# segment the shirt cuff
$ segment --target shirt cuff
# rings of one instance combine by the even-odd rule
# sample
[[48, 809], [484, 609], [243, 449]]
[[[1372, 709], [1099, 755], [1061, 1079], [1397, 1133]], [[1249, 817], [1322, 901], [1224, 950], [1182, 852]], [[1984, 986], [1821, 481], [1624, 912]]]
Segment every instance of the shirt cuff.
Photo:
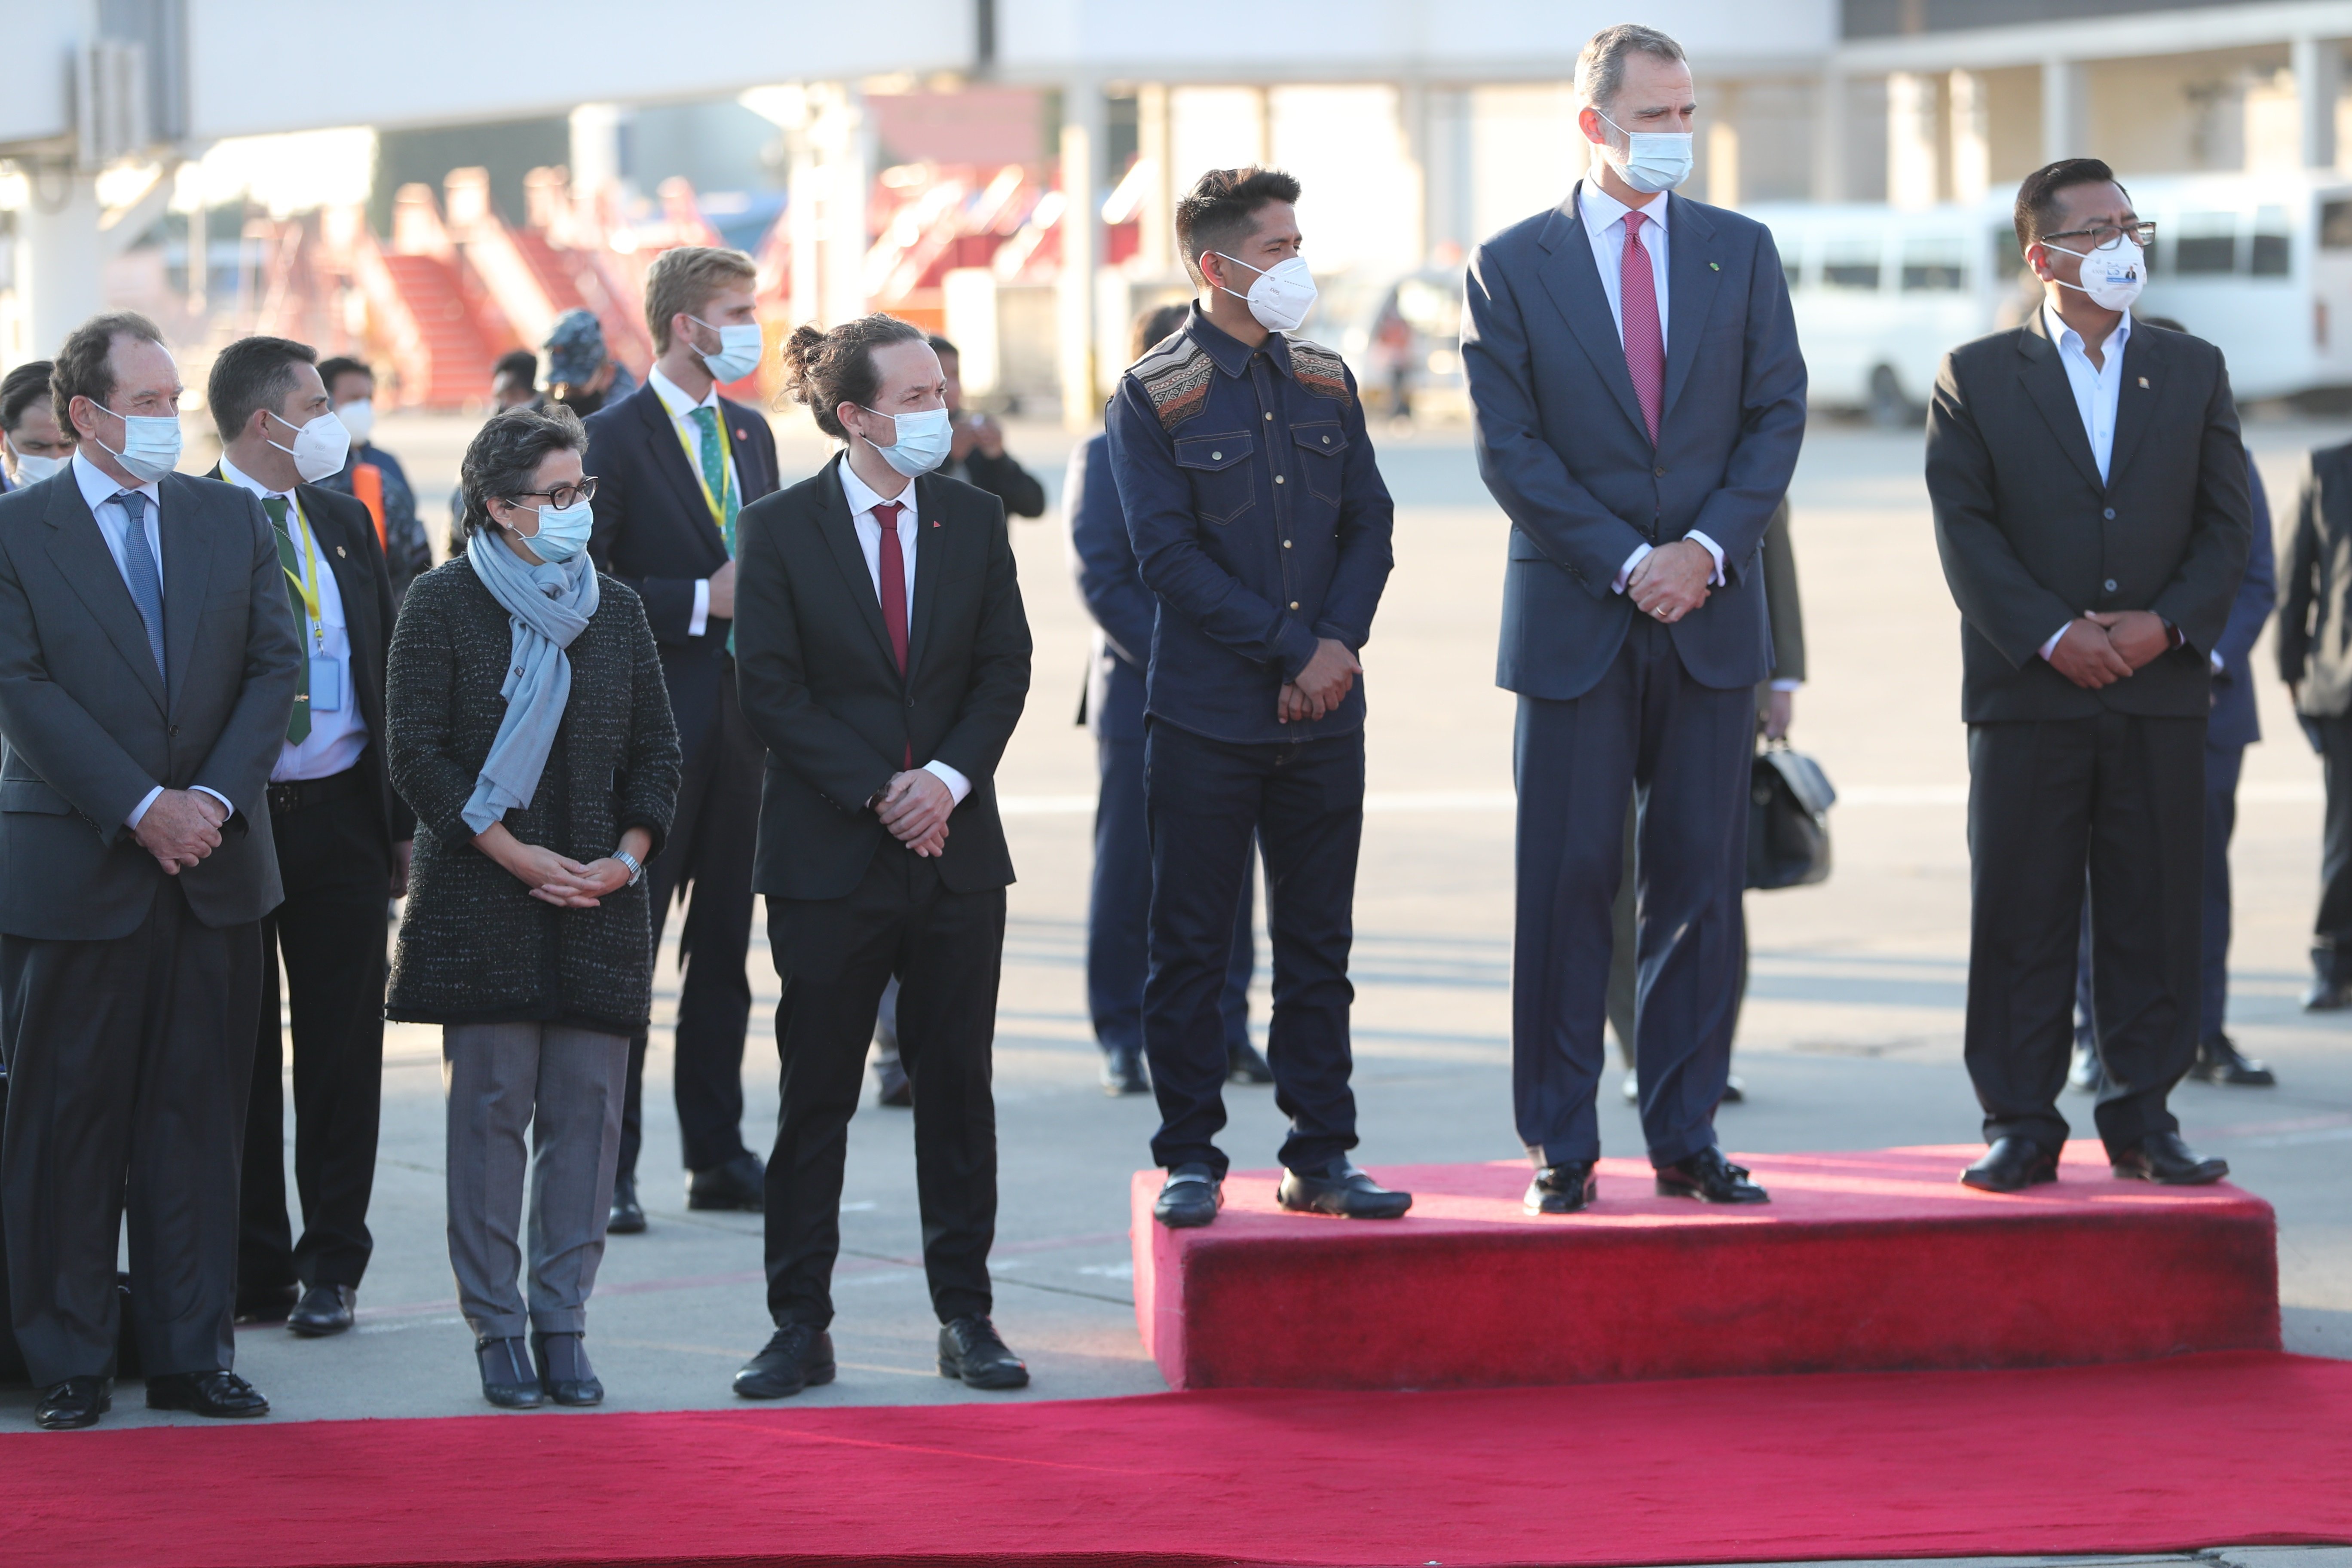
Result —
[[960, 806], [971, 793], [971, 785], [968, 778], [958, 770], [942, 762], [934, 760], [923, 764], [923, 771], [930, 773], [949, 787], [955, 803]]
[[1708, 586], [1723, 586], [1727, 581], [1724, 572], [1724, 553], [1722, 548], [1704, 532], [1694, 530], [1684, 535], [1687, 541], [1697, 543], [1708, 552], [1713, 562], [1713, 571], [1708, 580]]
[[694, 601], [688, 629], [688, 637], [699, 637], [705, 635], [709, 612], [709, 584], [708, 579], [696, 580], [694, 586]]
[[1632, 574], [1653, 550], [1651, 545], [1643, 543], [1637, 546], [1622, 565], [1612, 584], [1612, 593], [1622, 594], [1625, 591]]
[[1800, 689], [1803, 683], [1801, 679], [1790, 678], [1775, 678], [1769, 682], [1770, 689], [1777, 692], [1792, 692]]
[[163, 793], [163, 786], [158, 785], [152, 788], [142, 799], [125, 819], [126, 826], [135, 832], [140, 823], [155, 800]]
[[2070, 620], [2049, 637], [2040, 647], [2039, 654], [2045, 661], [2049, 659], [2064, 634], [2075, 623]]

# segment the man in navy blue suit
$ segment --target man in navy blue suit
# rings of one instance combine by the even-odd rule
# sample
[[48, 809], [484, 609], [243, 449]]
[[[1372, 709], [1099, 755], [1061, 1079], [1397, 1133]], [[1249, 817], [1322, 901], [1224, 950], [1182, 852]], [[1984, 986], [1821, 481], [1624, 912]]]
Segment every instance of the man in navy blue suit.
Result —
[[1767, 1194], [1717, 1151], [1712, 1121], [1727, 1077], [1738, 977], [1755, 686], [1769, 676], [1772, 655], [1759, 546], [1792, 476], [1804, 428], [1806, 384], [1780, 261], [1767, 229], [1748, 218], [1668, 194], [1690, 170], [1693, 79], [1680, 45], [1654, 29], [1622, 24], [1596, 33], [1580, 56], [1576, 78], [1595, 170], [1560, 205], [1508, 227], [1481, 245], [1469, 266], [1463, 346], [1482, 477], [1511, 521], [1497, 683], [1517, 693], [1517, 892], [1513, 1031], [1516, 1125], [1537, 1171], [1525, 1200], [1530, 1212], [1571, 1213], [1592, 1202], [1604, 1008], [1628, 792], [1641, 803], [1636, 1061], [1643, 1129], [1659, 1193], [1723, 1203], [1763, 1203]]

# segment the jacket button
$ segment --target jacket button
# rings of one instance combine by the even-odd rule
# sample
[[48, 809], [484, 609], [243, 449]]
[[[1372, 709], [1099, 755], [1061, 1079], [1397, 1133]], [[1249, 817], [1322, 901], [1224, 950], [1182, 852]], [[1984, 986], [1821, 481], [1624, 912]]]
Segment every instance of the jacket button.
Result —
[[2116, 511], [2112, 507], [2104, 510], [2103, 515], [2105, 520], [2112, 521], [2116, 519]]
[[1654, 468], [1654, 476], [1662, 478], [1666, 476], [1666, 469], [1662, 466]]
[[1330, 444], [1330, 437], [1327, 435], [1321, 437], [1322, 444], [1327, 445]]
[[1212, 451], [1211, 458], [1213, 461], [1222, 460], [1222, 451]]
[[1288, 549], [1293, 547], [1293, 542], [1286, 539], [1282, 542], [1284, 549]]
[[906, 705], [909, 710], [913, 709], [916, 705], [915, 700], [911, 697], [907, 699]]
[[1267, 412], [1264, 416], [1265, 421], [1271, 422], [1274, 418], [1272, 412]]
[[1294, 601], [1289, 603], [1288, 608], [1295, 611], [1300, 608], [1298, 602]]
[[2104, 584], [2105, 591], [2111, 594], [2117, 591], [2117, 581], [2111, 578], [2105, 580]]
[[1281, 475], [1276, 475], [1274, 482], [1278, 485], [1285, 483], [1285, 477]]
[[172, 725], [168, 727], [168, 736], [175, 739], [180, 732], [180, 728], [176, 725]]
[[522, 677], [525, 673], [524, 667], [517, 667], [513, 672], [516, 677]]

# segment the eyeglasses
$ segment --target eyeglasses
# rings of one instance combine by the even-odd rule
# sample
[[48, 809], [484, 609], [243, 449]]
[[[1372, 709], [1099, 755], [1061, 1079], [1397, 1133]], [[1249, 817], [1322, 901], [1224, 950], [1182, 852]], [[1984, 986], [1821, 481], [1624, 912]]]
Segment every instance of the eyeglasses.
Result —
[[562, 510], [579, 502], [592, 500], [596, 490], [597, 479], [596, 476], [587, 476], [576, 485], [561, 485], [550, 490], [517, 492], [509, 500], [518, 500], [530, 497], [545, 497], [557, 510]]
[[2095, 250], [2114, 249], [2122, 239], [2128, 237], [2144, 250], [2154, 244], [2158, 225], [2152, 221], [2138, 221], [2123, 226], [2103, 224], [2077, 230], [2055, 232], [2040, 237], [2043, 242], [2061, 238], [2082, 237], [2090, 239], [2089, 248]]

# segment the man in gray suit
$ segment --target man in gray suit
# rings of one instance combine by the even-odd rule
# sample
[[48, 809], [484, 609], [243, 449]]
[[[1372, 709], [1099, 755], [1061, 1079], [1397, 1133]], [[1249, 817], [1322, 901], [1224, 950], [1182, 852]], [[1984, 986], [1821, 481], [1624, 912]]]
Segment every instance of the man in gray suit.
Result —
[[115, 1248], [128, 1199], [130, 1265], [149, 1406], [221, 1417], [264, 1415], [268, 1402], [232, 1370], [240, 1153], [260, 994], [259, 921], [282, 899], [265, 792], [296, 695], [300, 652], [270, 527], [257, 499], [236, 488], [178, 474], [180, 374], [153, 324], [129, 312], [98, 316], [68, 336], [53, 370], [53, 403], [81, 437], [68, 468], [0, 501], [0, 1032], [10, 1084], [0, 1167], [14, 1330], [39, 1393], [36, 1424], [52, 1429], [92, 1426], [109, 1407], [118, 1326]]
[[1717, 1151], [1712, 1120], [1726, 1088], [1738, 983], [1755, 688], [1771, 670], [1759, 542], [1789, 486], [1804, 429], [1806, 381], [1780, 261], [1768, 230], [1749, 218], [1669, 194], [1690, 172], [1693, 78], [1679, 44], [1646, 26], [1612, 26], [1588, 41], [1576, 73], [1596, 171], [1564, 201], [1488, 238], [1469, 266], [1462, 345], [1482, 477], [1511, 522], [1497, 683], [1517, 694], [1517, 904], [1512, 1007], [1517, 1129], [1537, 1173], [1524, 1202], [1532, 1213], [1573, 1213], [1592, 1201], [1599, 1136], [1594, 1100], [1628, 797], [1641, 798], [1636, 1054], [1644, 1132], [1659, 1193], [1717, 1203], [1763, 1203], [1767, 1194]]

